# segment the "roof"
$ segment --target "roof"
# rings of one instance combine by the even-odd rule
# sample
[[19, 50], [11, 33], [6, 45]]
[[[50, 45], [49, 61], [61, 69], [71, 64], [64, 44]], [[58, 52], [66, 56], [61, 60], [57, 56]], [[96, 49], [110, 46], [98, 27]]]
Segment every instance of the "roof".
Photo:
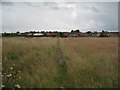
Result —
[[33, 34], [33, 36], [40, 36], [44, 34], [41, 33], [37, 33]]

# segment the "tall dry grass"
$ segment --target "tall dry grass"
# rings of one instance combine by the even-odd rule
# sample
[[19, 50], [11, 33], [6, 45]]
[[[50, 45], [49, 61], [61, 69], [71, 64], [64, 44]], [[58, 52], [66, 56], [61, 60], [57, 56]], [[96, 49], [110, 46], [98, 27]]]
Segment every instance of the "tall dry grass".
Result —
[[[12, 38], [3, 38], [2, 56], [3, 62], [3, 84], [7, 87], [15, 87], [19, 85], [20, 87], [25, 88], [29, 87], [32, 88], [56, 88], [63, 87], [84, 88], [91, 87], [89, 88], [117, 87], [118, 81], [118, 43], [117, 38], [86, 38], [59, 38], [61, 39], [55, 38], [46, 38], [48, 37], [42, 38], [18, 38], [14, 37]], [[58, 40], [59, 42], [59, 47], [62, 53], [63, 57], [61, 57], [65, 60], [66, 66], [61, 69], [57, 62], [58, 56], [56, 53], [56, 49], [58, 48]]]
[[64, 53], [65, 57], [67, 57], [68, 58], [66, 60], [68, 69], [70, 80], [73, 84], [74, 82], [75, 87], [80, 88], [105, 88], [109, 87], [110, 88], [114, 87], [118, 87], [118, 38], [92, 38], [88, 37], [90, 38], [73, 38], [61, 39], [61, 46], [62, 50]]
[[[22, 87], [24, 88], [25, 87], [35, 88], [36, 87], [57, 87], [56, 83], [53, 81], [57, 72], [56, 68], [55, 55], [56, 39], [46, 38], [10, 38], [8, 39], [3, 39], [3, 65], [4, 71], [3, 69], [4, 74], [5, 78], [4, 76], [3, 83], [4, 83], [6, 87], [14, 87], [14, 85], [18, 84]], [[13, 80], [12, 75], [8, 81], [8, 77], [5, 76], [10, 74], [12, 74], [14, 78], [15, 75], [15, 77]], [[13, 70], [10, 70], [10, 67], [13, 67]], [[16, 74], [18, 75], [13, 74], [16, 72], [20, 72]], [[20, 77], [22, 78], [19, 78]]]

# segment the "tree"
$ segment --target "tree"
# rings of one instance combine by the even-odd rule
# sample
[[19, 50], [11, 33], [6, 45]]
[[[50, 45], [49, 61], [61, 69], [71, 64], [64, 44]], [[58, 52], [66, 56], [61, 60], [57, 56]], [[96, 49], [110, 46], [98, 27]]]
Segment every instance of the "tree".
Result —
[[41, 33], [45, 33], [45, 31], [41, 31]]
[[102, 34], [103, 33], [106, 31], [102, 30]]
[[91, 31], [89, 31], [87, 32], [88, 36], [91, 36], [92, 35]]
[[61, 37], [63, 37], [63, 32], [60, 32], [59, 35]]
[[18, 30], [16, 33], [20, 33]]
[[75, 31], [71, 30], [71, 34], [72, 33]]
[[76, 33], [79, 33], [81, 31], [78, 29], [77, 28]]
[[103, 31], [100, 33], [100, 37], [108, 37], [108, 31], [101, 30]]
[[75, 30], [76, 31], [71, 30], [71, 33], [79, 33], [81, 31], [79, 29]]
[[89, 34], [92, 32], [90, 31], [86, 32]]

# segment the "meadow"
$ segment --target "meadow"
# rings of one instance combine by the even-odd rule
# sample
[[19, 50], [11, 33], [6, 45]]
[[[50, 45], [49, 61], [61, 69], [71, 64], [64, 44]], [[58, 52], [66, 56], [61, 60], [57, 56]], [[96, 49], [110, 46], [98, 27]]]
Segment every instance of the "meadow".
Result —
[[14, 87], [21, 88], [117, 88], [118, 86], [118, 38], [116, 37], [82, 37], [76, 38], [78, 37], [72, 38], [74, 37], [66, 38], [42, 37], [24, 38], [26, 37], [13, 37], [7, 38], [7, 37], [2, 39], [2, 50], [3, 80], [3, 84], [5, 87], [9, 87], [14, 88]]

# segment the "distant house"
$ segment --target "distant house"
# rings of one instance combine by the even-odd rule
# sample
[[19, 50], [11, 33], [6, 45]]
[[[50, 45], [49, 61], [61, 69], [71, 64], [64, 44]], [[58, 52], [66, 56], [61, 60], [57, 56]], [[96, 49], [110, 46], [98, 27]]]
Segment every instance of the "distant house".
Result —
[[48, 32], [44, 34], [49, 37], [54, 37], [59, 36], [59, 33], [52, 32]]
[[30, 33], [25, 34], [28, 36], [32, 36], [34, 34]]
[[110, 37], [118, 37], [119, 36], [119, 32], [109, 32], [108, 35]]
[[99, 32], [95, 32], [90, 35], [93, 37], [99, 37], [100, 35], [100, 33]]
[[70, 36], [73, 37], [78, 37], [79, 35], [79, 33], [70, 33]]
[[64, 32], [63, 35], [63, 37], [69, 37], [70, 34], [68, 32]]
[[79, 33], [78, 36], [81, 37], [87, 37], [88, 35], [88, 33]]
[[43, 33], [35, 33], [31, 36], [38, 37], [40, 37], [44, 35]]
[[17, 33], [17, 36], [22, 36], [22, 33]]

